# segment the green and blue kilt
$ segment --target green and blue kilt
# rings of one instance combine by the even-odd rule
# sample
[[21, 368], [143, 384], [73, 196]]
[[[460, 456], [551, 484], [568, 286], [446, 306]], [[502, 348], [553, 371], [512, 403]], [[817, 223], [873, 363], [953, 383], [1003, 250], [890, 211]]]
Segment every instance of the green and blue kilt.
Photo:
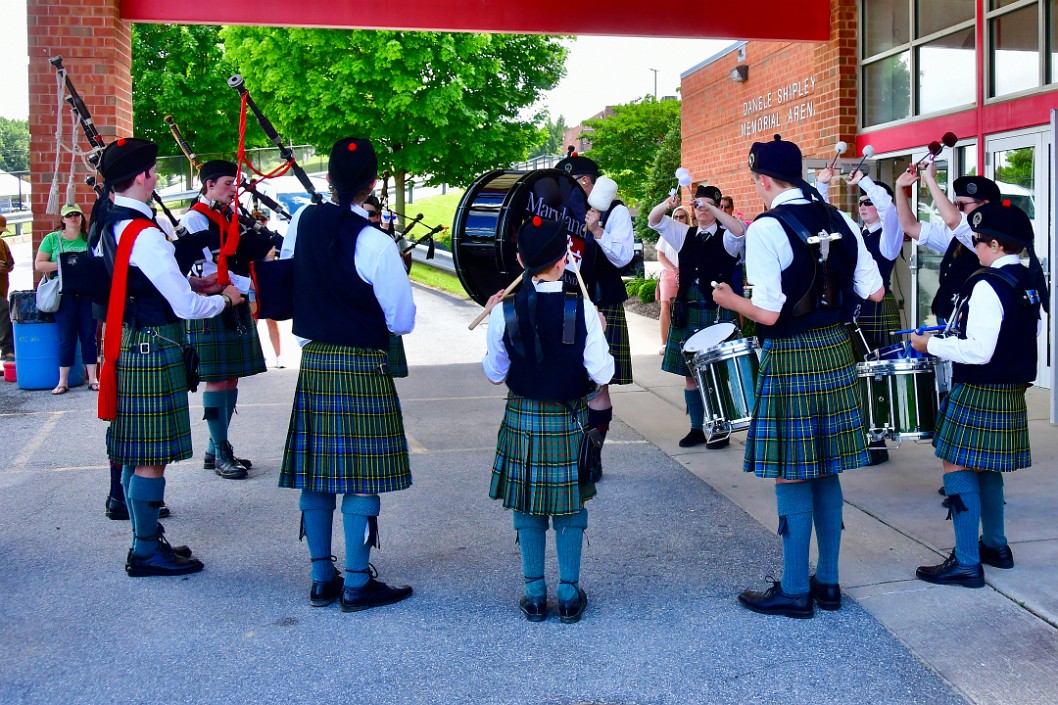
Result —
[[[164, 340], [181, 341], [183, 323], [175, 323], [146, 329], [123, 327], [121, 351], [117, 364], [117, 416], [111, 423], [108, 439], [108, 455], [118, 465], [153, 466], [163, 465], [193, 457], [185, 369], [180, 345]], [[148, 330], [158, 333], [153, 336]]]
[[939, 426], [933, 440], [936, 456], [957, 466], [978, 470], [1007, 472], [1032, 466], [1025, 399], [1026, 383], [984, 385], [960, 383], [954, 385], [942, 404]]
[[[502, 500], [504, 507], [529, 514], [554, 516], [574, 514], [581, 510], [585, 502], [596, 495], [595, 484], [578, 485], [577, 461], [582, 432], [573, 420], [570, 409], [561, 403], [532, 400], [509, 392], [504, 418], [499, 429], [489, 497]], [[582, 426], [587, 426], [587, 407], [583, 397], [573, 404]]]
[[894, 337], [891, 333], [902, 328], [899, 309], [895, 297], [892, 292], [886, 291], [882, 302], [864, 301], [861, 306], [859, 315], [856, 321], [862, 332], [870, 350], [875, 350], [895, 343], [902, 342], [902, 339]]
[[848, 333], [844, 324], [810, 330], [788, 338], [771, 338], [764, 341], [756, 388], [756, 401], [747, 435], [744, 470], [765, 478], [814, 479], [868, 464], [860, 391]]
[[246, 377], [267, 371], [256, 327], [252, 321], [242, 332], [231, 329], [223, 322], [223, 314], [212, 318], [189, 320], [185, 322], [188, 343], [194, 347], [199, 357], [199, 372], [201, 380], [205, 382], [217, 382], [230, 379]]
[[387, 351], [352, 347], [313, 341], [304, 346], [278, 486], [336, 494], [345, 493], [375, 494], [406, 489], [412, 484], [407, 444], [400, 405], [393, 381], [387, 370]]
[[630, 351], [629, 336], [623, 303], [598, 305], [598, 309], [604, 316], [606, 320], [605, 337], [609, 347], [609, 351], [615, 362], [615, 372], [609, 384], [614, 385], [633, 384]]
[[720, 313], [720, 322], [737, 320], [737, 314], [726, 309], [714, 307], [706, 308], [707, 303], [712, 304], [711, 296], [707, 301], [697, 284], [692, 284], [687, 293], [688, 323], [683, 329], [670, 326], [667, 337], [665, 352], [662, 362], [662, 370], [682, 376], [692, 376], [682, 351], [683, 346], [690, 337], [701, 330], [715, 324], [718, 309]]
[[409, 373], [407, 360], [403, 343], [402, 337], [389, 333], [388, 368], [391, 377], [398, 378], [407, 378]]

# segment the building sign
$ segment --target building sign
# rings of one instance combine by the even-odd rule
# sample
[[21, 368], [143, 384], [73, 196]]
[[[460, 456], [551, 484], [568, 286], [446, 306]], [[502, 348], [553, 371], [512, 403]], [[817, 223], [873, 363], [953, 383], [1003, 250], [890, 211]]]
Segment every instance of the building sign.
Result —
[[816, 80], [813, 75], [800, 81], [781, 85], [770, 91], [742, 103], [743, 114], [740, 123], [740, 137], [749, 137], [761, 132], [769, 132], [780, 129], [784, 126], [800, 125], [814, 116], [814, 101], [813, 96]]

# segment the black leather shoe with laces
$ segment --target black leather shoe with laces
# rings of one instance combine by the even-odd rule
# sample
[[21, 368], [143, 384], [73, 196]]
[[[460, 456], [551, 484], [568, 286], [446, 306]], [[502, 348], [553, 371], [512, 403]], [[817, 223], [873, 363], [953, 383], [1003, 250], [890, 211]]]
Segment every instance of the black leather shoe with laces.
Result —
[[[204, 457], [203, 468], [209, 470], [216, 470], [216, 454], [207, 451]], [[247, 469], [252, 469], [252, 462], [248, 459], [235, 457], [234, 459], [236, 463]]]
[[705, 434], [701, 429], [691, 429], [689, 433], [679, 441], [679, 447], [693, 447], [701, 444], [707, 441]]
[[230, 443], [224, 441], [218, 449], [214, 462], [216, 474], [225, 479], [244, 479], [247, 475], [247, 467], [240, 463], [240, 461], [234, 457], [233, 451]]
[[533, 622], [541, 622], [546, 619], [548, 612], [546, 596], [539, 596], [533, 597], [527, 596], [523, 596], [519, 603], [519, 609], [528, 621]]
[[1014, 562], [1011, 549], [1008, 544], [1000, 547], [989, 547], [984, 544], [982, 539], [979, 543], [979, 554], [981, 563], [1002, 569], [1010, 569], [1014, 567]]
[[810, 577], [810, 594], [816, 606], [823, 610], [830, 611], [838, 610], [841, 606], [841, 592], [839, 584], [826, 584], [817, 581], [814, 575]]
[[570, 624], [578, 622], [581, 618], [588, 604], [588, 600], [585, 591], [578, 587], [577, 594], [572, 600], [566, 601], [559, 600], [559, 614], [561, 623]]
[[204, 567], [203, 563], [197, 559], [178, 556], [168, 544], [160, 542], [152, 555], [142, 557], [130, 554], [126, 567], [127, 574], [131, 577], [160, 576], [174, 576], [191, 574], [201, 571]]
[[812, 618], [814, 614], [811, 592], [800, 596], [789, 595], [782, 591], [781, 581], [773, 581], [772, 587], [763, 592], [747, 590], [738, 596], [739, 603], [752, 611], [763, 614], [775, 614], [793, 618], [804, 619]]
[[358, 588], [346, 587], [342, 590], [339, 605], [342, 612], [353, 612], [393, 604], [403, 600], [410, 596], [414, 590], [409, 586], [390, 586], [371, 577], [366, 584]]
[[323, 607], [328, 606], [335, 602], [343, 591], [344, 581], [342, 576], [338, 570], [332, 568], [334, 574], [330, 580], [322, 581], [313, 581], [310, 593], [310, 605], [314, 607]]
[[930, 583], [944, 585], [957, 585], [970, 588], [980, 588], [985, 585], [983, 569], [980, 563], [970, 566], [965, 566], [958, 564], [954, 550], [949, 557], [941, 564], [934, 566], [921, 566], [916, 571], [916, 578]]

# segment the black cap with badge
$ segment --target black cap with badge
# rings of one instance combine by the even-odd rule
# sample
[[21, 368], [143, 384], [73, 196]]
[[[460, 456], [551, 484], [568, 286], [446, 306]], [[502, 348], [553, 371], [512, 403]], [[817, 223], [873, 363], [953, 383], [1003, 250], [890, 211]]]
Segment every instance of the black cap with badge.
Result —
[[520, 226], [518, 233], [518, 250], [523, 266], [530, 275], [534, 275], [549, 268], [562, 258], [567, 250], [567, 235], [565, 225], [555, 220], [541, 218], [540, 216], [534, 216]]
[[998, 186], [993, 180], [980, 176], [964, 176], [956, 179], [953, 184], [954, 195], [974, 199], [978, 201], [988, 201], [992, 203], [998, 202], [1002, 197]]
[[149, 170], [157, 162], [158, 146], [152, 141], [130, 137], [120, 138], [111, 143], [103, 150], [100, 161], [100, 170], [108, 184], [125, 181]]

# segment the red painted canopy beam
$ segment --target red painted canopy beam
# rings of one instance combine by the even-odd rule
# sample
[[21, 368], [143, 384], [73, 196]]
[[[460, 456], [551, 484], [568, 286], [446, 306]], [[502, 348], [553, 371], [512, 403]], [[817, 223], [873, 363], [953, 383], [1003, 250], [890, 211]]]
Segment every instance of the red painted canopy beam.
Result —
[[749, 39], [797, 41], [825, 41], [830, 38], [831, 0], [801, 0], [795, 3], [727, 3], [715, 11], [678, 3], [655, 5], [638, 0], [612, 0], [606, 3], [577, 3], [561, 0], [332, 0], [328, 2], [291, 2], [287, 0], [179, 0], [120, 0], [120, 16], [125, 21], [200, 24], [244, 24], [278, 26], [525, 33]]

